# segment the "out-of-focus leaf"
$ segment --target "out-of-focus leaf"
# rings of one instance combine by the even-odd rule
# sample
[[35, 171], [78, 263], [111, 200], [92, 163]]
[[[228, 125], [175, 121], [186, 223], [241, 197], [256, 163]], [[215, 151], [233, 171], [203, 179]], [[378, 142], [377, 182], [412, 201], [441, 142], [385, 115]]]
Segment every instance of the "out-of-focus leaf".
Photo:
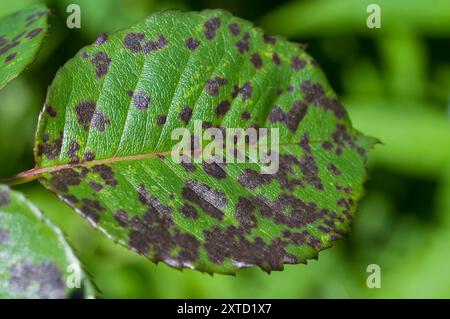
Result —
[[[411, 0], [406, 2], [402, 0], [312, 0], [308, 1], [300, 1], [289, 3], [270, 13], [262, 19], [262, 24], [271, 32], [292, 36], [327, 36], [346, 33], [362, 33], [375, 36], [388, 32], [396, 32], [398, 26], [407, 25], [421, 32], [436, 35], [448, 35], [450, 31], [450, 2], [446, 0], [436, 0], [431, 3], [420, 0]], [[366, 22], [368, 17], [367, 8], [369, 4], [378, 4], [381, 9], [381, 29], [368, 29]]]
[[[380, 138], [385, 146], [375, 149], [371, 155], [371, 160], [399, 171], [418, 176], [439, 176], [450, 160], [450, 148], [446, 146], [450, 140], [450, 123], [446, 115], [435, 111], [433, 105], [426, 104], [412, 105], [413, 101], [393, 100], [384, 100], [349, 98], [345, 101], [356, 127]], [[404, 113], [407, 108], [408, 112]]]
[[[346, 113], [314, 60], [295, 44], [276, 37], [270, 37], [248, 23], [219, 9], [197, 13], [161, 12], [130, 28], [110, 35], [102, 34], [94, 44], [83, 49], [59, 71], [51, 87], [40, 119], [36, 144], [37, 168], [20, 176], [26, 178], [40, 177], [45, 186], [56, 193], [111, 238], [156, 262], [161, 261], [178, 268], [186, 267], [208, 272], [232, 273], [240, 268], [256, 265], [268, 271], [283, 269], [283, 264], [305, 262], [348, 231], [365, 178], [365, 154], [375, 141], [354, 130]], [[178, 165], [169, 154], [178, 141], [171, 138], [173, 129], [186, 127], [192, 132], [196, 120], [201, 120], [207, 127], [232, 128], [266, 127], [280, 129], [279, 170], [273, 175], [261, 174], [261, 163], [193, 164]]]
[[427, 83], [427, 74], [426, 68], [428, 63], [426, 49], [418, 35], [408, 27], [404, 29], [398, 27], [396, 32], [379, 38], [378, 44], [386, 70], [386, 76], [385, 83], [389, 90], [388, 94], [401, 98], [420, 100], [423, 99]]
[[47, 19], [48, 11], [43, 5], [37, 5], [32, 8], [16, 12], [0, 19], [0, 90], [8, 82], [19, 75], [35, 58], [45, 36], [47, 29]]
[[88, 0], [58, 0], [57, 4], [62, 15], [68, 15], [67, 10], [71, 4], [75, 4], [80, 7], [81, 19], [81, 27], [79, 31], [89, 38], [95, 38], [99, 33], [116, 31], [122, 29], [143, 19], [151, 13], [157, 10], [170, 9], [174, 8], [183, 9], [186, 7], [183, 1], [171, 0], [162, 1], [150, 0], [98, 0], [94, 1]]
[[0, 185], [0, 298], [53, 298], [92, 297], [93, 288], [81, 268], [80, 263], [69, 246], [60, 230], [47, 220], [38, 209], [25, 199], [23, 195], [17, 192], [11, 191], [8, 187]]

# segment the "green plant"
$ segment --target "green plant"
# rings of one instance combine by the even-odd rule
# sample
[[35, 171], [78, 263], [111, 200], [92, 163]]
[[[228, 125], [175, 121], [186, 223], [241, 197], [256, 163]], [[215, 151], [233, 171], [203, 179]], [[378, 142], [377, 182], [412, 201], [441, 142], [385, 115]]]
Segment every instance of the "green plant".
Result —
[[[128, 29], [111, 34], [101, 34], [93, 45], [84, 48], [58, 72], [49, 90], [39, 121], [35, 146], [36, 168], [5, 181], [11, 185], [37, 179], [113, 240], [156, 262], [162, 261], [175, 268], [190, 268], [209, 273], [234, 273], [237, 269], [256, 265], [266, 271], [281, 270], [284, 264], [305, 263], [347, 232], [364, 188], [366, 153], [377, 140], [365, 136], [352, 128], [349, 118], [314, 59], [305, 53], [302, 47], [279, 37], [269, 36], [248, 22], [234, 17], [222, 10], [208, 10], [198, 13], [168, 11], [155, 14]], [[221, 132], [231, 128], [279, 128], [279, 142], [269, 151], [279, 154], [279, 170], [272, 174], [261, 174], [262, 165], [257, 163], [176, 162], [170, 155], [177, 141], [172, 139], [172, 132], [178, 128], [194, 129], [196, 120], [201, 120], [205, 128], [216, 128]], [[213, 154], [228, 158], [238, 151], [251, 158], [249, 143], [233, 144], [233, 154], [223, 151]], [[207, 145], [209, 140], [205, 135], [193, 137], [202, 145]]]

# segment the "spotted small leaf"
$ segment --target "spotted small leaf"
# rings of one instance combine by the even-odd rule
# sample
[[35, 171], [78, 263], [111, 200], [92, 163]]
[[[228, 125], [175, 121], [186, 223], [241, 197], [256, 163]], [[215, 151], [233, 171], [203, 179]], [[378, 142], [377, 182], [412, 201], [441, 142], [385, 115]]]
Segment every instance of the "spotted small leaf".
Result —
[[[175, 11], [156, 13], [128, 29], [111, 34], [101, 34], [93, 44], [84, 48], [59, 71], [50, 89], [40, 118], [35, 149], [37, 169], [19, 175], [19, 179], [40, 178], [41, 182], [112, 239], [156, 262], [162, 262], [177, 268], [190, 268], [212, 273], [234, 273], [237, 269], [256, 265], [267, 271], [282, 269], [284, 264], [304, 263], [347, 232], [363, 189], [366, 153], [375, 141], [352, 128], [349, 118], [314, 59], [297, 44], [267, 34], [250, 23], [221, 10], [184, 13]], [[176, 163], [169, 153], [179, 141], [170, 137], [174, 129], [184, 127], [192, 131], [196, 122], [201, 120], [204, 128], [279, 128], [279, 170], [274, 174], [262, 174], [258, 163]]]
[[47, 32], [47, 19], [48, 11], [44, 6], [38, 5], [25, 10], [19, 11], [4, 17], [0, 18], [0, 89], [6, 85], [10, 81], [19, 75], [35, 58]]
[[42, 213], [19, 193], [12, 191], [7, 187], [0, 185], [0, 298], [29, 298], [36, 299], [84, 297], [92, 297], [94, 289], [81, 269], [80, 263], [69, 246], [60, 230], [43, 217]]

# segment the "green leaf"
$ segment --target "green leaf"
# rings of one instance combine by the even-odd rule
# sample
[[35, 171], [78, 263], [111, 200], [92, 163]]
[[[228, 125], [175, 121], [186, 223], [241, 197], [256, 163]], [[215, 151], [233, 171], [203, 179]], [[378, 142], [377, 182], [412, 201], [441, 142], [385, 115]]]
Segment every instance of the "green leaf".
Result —
[[[318, 251], [331, 246], [333, 240], [340, 238], [348, 231], [365, 178], [365, 152], [376, 142], [354, 130], [344, 109], [337, 99], [316, 62], [297, 45], [278, 37], [268, 36], [249, 22], [236, 18], [222, 10], [207, 10], [199, 13], [167, 11], [155, 14], [128, 29], [108, 35], [102, 34], [93, 45], [84, 48], [59, 71], [50, 89], [39, 123], [36, 145], [37, 168], [16, 177], [19, 181], [40, 177], [41, 182], [112, 239], [156, 262], [162, 261], [176, 268], [191, 268], [206, 272], [233, 273], [239, 268], [256, 265], [267, 271], [282, 269], [284, 264], [304, 263], [309, 258], [316, 258]], [[169, 154], [178, 140], [171, 140], [173, 129], [187, 127], [192, 131], [196, 120], [202, 120], [205, 127], [234, 128], [265, 127], [279, 129], [280, 170], [274, 175], [260, 174], [261, 165], [257, 163], [195, 164], [177, 164]]]
[[37, 5], [28, 9], [16, 12], [0, 19], [0, 89], [13, 79], [19, 75], [27, 66], [31, 64], [38, 52], [47, 31], [47, 19], [48, 11], [43, 5]]
[[[291, 1], [268, 13], [260, 22], [271, 31], [289, 36], [295, 36], [308, 37], [353, 34], [357, 33], [376, 37], [385, 36], [389, 33], [395, 34], [404, 28], [411, 29], [423, 35], [448, 36], [450, 29], [450, 3], [446, 0], [434, 0], [432, 6], [421, 0], [411, 0], [406, 3], [402, 0], [379, 0], [375, 2], [371, 0], [317, 0], [313, 1]], [[367, 20], [374, 11], [366, 12], [370, 4], [376, 4], [380, 7], [382, 28], [378, 29], [371, 29], [367, 27]]]
[[[92, 297], [94, 290], [81, 268], [80, 262], [75, 256], [71, 248], [65, 240], [61, 231], [43, 216], [41, 212], [19, 193], [12, 191], [7, 187], [0, 184], [0, 298], [40, 298], [44, 299], [51, 298]], [[77, 289], [77, 275], [80, 275], [80, 285]]]

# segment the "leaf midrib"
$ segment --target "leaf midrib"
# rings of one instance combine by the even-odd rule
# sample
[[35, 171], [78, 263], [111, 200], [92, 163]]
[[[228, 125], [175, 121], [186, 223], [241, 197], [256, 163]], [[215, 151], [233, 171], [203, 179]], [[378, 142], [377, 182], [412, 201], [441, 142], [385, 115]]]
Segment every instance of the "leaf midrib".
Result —
[[[48, 167], [39, 167], [38, 164], [34, 168], [20, 173], [12, 177], [0, 179], [0, 183], [10, 185], [14, 185], [32, 181], [47, 173], [52, 173], [67, 169], [72, 169], [76, 168], [96, 165], [109, 164], [120, 162], [140, 160], [152, 158], [156, 158], [163, 156], [170, 155], [172, 151], [167, 151], [161, 152], [139, 154], [125, 156], [113, 157], [83, 162], [62, 164]], [[272, 146], [277, 146], [282, 147], [299, 145], [299, 142], [290, 142], [288, 143], [272, 144]], [[309, 141], [309, 144], [318, 144], [324, 142], [324, 140], [320, 140], [316, 141]], [[205, 148], [201, 148], [202, 152]]]

